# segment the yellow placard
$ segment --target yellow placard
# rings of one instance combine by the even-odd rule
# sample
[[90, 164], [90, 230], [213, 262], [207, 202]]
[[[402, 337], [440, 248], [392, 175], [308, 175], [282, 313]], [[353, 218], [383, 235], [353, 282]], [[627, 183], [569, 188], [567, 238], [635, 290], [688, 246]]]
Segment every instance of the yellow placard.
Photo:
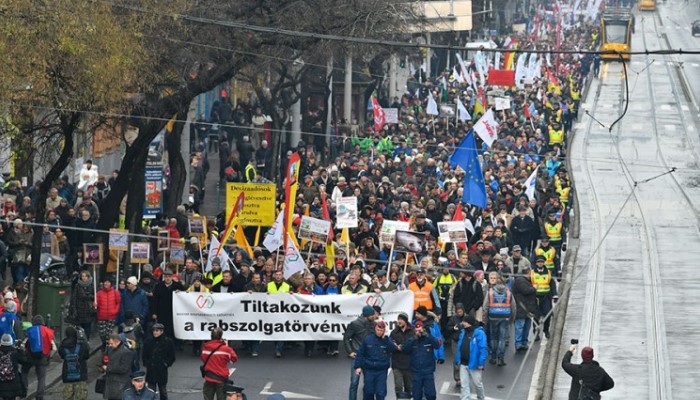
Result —
[[275, 214], [276, 188], [275, 184], [237, 183], [227, 183], [226, 192], [226, 219], [227, 221], [238, 197], [241, 192], [245, 192], [244, 206], [239, 214], [233, 221], [234, 225], [240, 224], [244, 226], [273, 226], [275, 219]]

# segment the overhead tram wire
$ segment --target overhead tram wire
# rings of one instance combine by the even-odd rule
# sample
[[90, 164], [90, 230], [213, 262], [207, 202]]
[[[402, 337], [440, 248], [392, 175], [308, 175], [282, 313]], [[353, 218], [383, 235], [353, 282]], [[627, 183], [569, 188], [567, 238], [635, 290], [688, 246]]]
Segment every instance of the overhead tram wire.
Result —
[[[239, 29], [262, 33], [321, 40], [401, 48], [450, 50], [459, 51], [465, 50], [463, 46], [403, 42], [390, 40], [324, 34], [286, 29], [261, 26], [232, 21], [226, 21], [175, 13], [167, 14], [139, 7], [115, 3], [104, 0], [108, 5], [140, 13], [165, 16], [191, 22]], [[581, 50], [549, 50], [527, 49], [490, 49], [482, 48], [483, 52], [509, 53], [514, 52], [552, 54], [606, 54], [639, 55], [662, 54], [686, 54], [693, 55], [700, 54], [700, 50], [685, 50], [681, 49], [632, 51], [621, 52], [613, 50], [609, 51]]]

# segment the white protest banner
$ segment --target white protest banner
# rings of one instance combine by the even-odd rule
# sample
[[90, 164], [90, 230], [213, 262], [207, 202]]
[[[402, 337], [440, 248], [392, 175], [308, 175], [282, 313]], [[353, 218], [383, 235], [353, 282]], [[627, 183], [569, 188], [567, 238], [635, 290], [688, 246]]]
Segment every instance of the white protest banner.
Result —
[[395, 124], [399, 123], [399, 113], [397, 108], [386, 108], [384, 109], [385, 115], [385, 123], [390, 124]]
[[291, 240], [291, 235], [288, 234], [289, 240], [287, 240], [287, 244], [285, 250], [285, 256], [283, 268], [284, 279], [288, 279], [297, 272], [301, 272], [307, 267], [302, 257], [293, 240]]
[[465, 227], [465, 223], [462, 221], [449, 221], [447, 222], [438, 222], [438, 229], [440, 238], [443, 243], [456, 243], [467, 242], [467, 237]]
[[511, 107], [511, 103], [510, 98], [504, 97], [496, 97], [495, 100], [495, 104], [496, 110], [500, 111], [501, 110], [510, 109]]
[[385, 244], [391, 245], [394, 240], [396, 230], [400, 230], [405, 231], [409, 230], [410, 223], [408, 222], [388, 220], [384, 220], [381, 227], [379, 236], [380, 244], [384, 245]]
[[489, 109], [477, 122], [474, 126], [473, 129], [486, 144], [490, 147], [498, 138], [498, 130], [499, 124], [495, 120], [492, 109]]
[[336, 213], [336, 229], [349, 228], [358, 228], [358, 206], [357, 197], [350, 196], [348, 197], [339, 197], [336, 204], [337, 215]]
[[360, 315], [363, 307], [367, 305], [381, 307], [383, 320], [389, 324], [388, 331], [392, 330], [400, 313], [412, 314], [413, 310], [413, 293], [409, 291], [401, 291], [356, 295], [315, 296], [292, 294], [238, 293], [193, 293], [179, 292], [173, 293], [173, 312], [174, 330], [176, 338], [184, 340], [209, 340], [211, 336], [210, 331], [219, 326], [224, 332], [224, 340], [252, 340], [275, 341], [297, 340], [301, 341], [330, 340], [342, 340], [345, 328]]
[[302, 216], [298, 234], [299, 238], [310, 240], [316, 242], [326, 243], [328, 239], [328, 235], [332, 222], [307, 216]]

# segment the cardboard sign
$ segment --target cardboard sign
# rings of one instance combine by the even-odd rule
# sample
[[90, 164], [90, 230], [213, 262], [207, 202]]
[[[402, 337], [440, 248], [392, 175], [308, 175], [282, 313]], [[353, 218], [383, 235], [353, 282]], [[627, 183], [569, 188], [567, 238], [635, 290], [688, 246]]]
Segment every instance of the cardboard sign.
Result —
[[84, 264], [89, 265], [99, 265], [103, 264], [103, 249], [101, 243], [89, 243], [83, 244], [83, 260]]
[[132, 242], [130, 246], [130, 259], [131, 263], [140, 264], [144, 264], [149, 263], [150, 259], [150, 243], [136, 242]]
[[109, 249], [119, 251], [128, 251], [129, 247], [128, 246], [128, 230], [122, 229], [110, 229], [109, 234]]
[[327, 243], [329, 231], [332, 222], [307, 216], [302, 216], [298, 236], [300, 238], [310, 240], [316, 242]]

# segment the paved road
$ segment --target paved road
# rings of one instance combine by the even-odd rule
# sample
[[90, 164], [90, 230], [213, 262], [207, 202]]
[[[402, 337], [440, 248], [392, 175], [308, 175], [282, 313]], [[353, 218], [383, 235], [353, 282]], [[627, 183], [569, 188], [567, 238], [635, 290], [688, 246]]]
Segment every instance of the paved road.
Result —
[[[287, 350], [282, 359], [275, 359], [271, 343], [263, 346], [260, 357], [254, 358], [243, 352], [239, 352], [239, 362], [235, 364], [234, 378], [236, 382], [246, 388], [250, 400], [266, 399], [269, 394], [282, 392], [290, 399], [326, 399], [333, 400], [346, 398], [349, 384], [350, 360], [345, 357], [333, 358], [319, 352], [310, 359], [303, 357], [303, 346]], [[191, 355], [189, 351], [177, 353], [177, 360], [169, 374], [171, 398], [186, 400], [201, 399], [201, 391], [202, 381], [199, 375], [200, 360]], [[504, 400], [523, 358], [523, 353], [515, 355], [511, 347], [507, 352], [506, 367], [488, 367], [484, 376], [487, 398]], [[458, 395], [451, 376], [451, 366], [446, 364], [438, 366], [436, 384], [439, 394], [437, 399], [457, 399]], [[540, 347], [536, 345], [525, 366], [524, 372], [514, 393], [513, 399], [526, 399], [529, 388], [536, 351]], [[97, 377], [92, 374], [91, 379], [89, 400], [96, 400], [102, 398], [93, 392], [94, 385], [92, 381]], [[60, 383], [50, 390], [52, 398], [60, 398]], [[392, 386], [390, 386], [388, 399], [394, 399]], [[90, 368], [94, 368], [98, 358], [91, 360]], [[447, 355], [448, 360], [454, 359], [449, 351]], [[393, 378], [389, 376], [389, 382], [393, 383]]]
[[[581, 209], [581, 241], [575, 266], [581, 275], [574, 283], [564, 330], [565, 343], [570, 338], [580, 338], [582, 345], [592, 345], [596, 350], [597, 358], [616, 381], [615, 389], [605, 394], [605, 399], [688, 399], [698, 397], [691, 383], [700, 380], [696, 366], [700, 351], [694, 344], [700, 339], [700, 326], [696, 319], [689, 318], [698, 299], [696, 277], [687, 275], [687, 269], [700, 255], [697, 176], [699, 163], [696, 113], [686, 99], [676, 74], [674, 57], [634, 56], [628, 66], [630, 108], [620, 123], [610, 132], [608, 128], [621, 113], [626, 95], [621, 63], [612, 63], [604, 65], [601, 78], [594, 82], [584, 105], [604, 127], [587, 116], [578, 127], [572, 147], [574, 176]], [[661, 18], [668, 11], [681, 16], [677, 0], [658, 13], [648, 13], [637, 17], [637, 31], [633, 38], [633, 50], [668, 48], [662, 33], [670, 32], [668, 21]], [[689, 28], [667, 35], [672, 48], [688, 48], [691, 38]], [[554, 398], [565, 398], [571, 380], [561, 369], [556, 376]], [[664, 175], [671, 167], [679, 168], [676, 172]], [[632, 196], [634, 182], [639, 182]]]

